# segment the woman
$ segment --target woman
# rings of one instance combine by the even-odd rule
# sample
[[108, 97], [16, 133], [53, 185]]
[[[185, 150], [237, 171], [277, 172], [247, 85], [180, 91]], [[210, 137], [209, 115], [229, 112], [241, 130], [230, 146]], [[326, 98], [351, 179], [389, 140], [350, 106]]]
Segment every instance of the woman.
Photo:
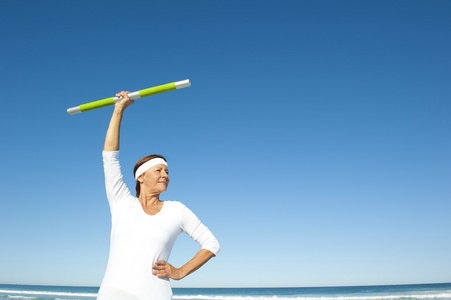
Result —
[[[163, 156], [151, 155], [140, 160], [135, 167], [136, 191], [136, 197], [132, 196], [123, 180], [118, 158], [119, 154], [119, 144], [120, 128], [124, 110], [135, 101], [128, 99], [128, 92], [123, 91], [115, 96], [125, 98], [116, 104], [107, 132], [103, 154], [106, 189], [112, 217], [112, 224], [110, 252], [107, 270], [98, 294], [98, 300], [140, 300], [144, 299], [159, 300], [168, 300], [172, 298], [172, 292], [169, 279], [179, 280], [198, 269], [219, 252], [219, 243], [211, 233], [188, 208], [179, 202], [171, 201], [160, 201], [160, 194], [166, 191], [169, 181], [168, 166]], [[182, 231], [186, 233], [201, 245], [202, 249], [188, 262], [180, 268], [176, 268], [167, 262], [172, 248], [177, 237]]]

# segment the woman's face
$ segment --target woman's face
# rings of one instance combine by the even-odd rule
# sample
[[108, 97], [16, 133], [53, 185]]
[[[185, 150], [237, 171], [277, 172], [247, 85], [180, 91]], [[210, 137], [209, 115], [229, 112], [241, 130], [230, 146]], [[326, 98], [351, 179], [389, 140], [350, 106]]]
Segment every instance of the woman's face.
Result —
[[142, 182], [144, 185], [146, 193], [163, 193], [167, 189], [169, 182], [169, 172], [167, 166], [163, 164], [158, 165], [154, 166], [147, 170], [142, 176]]

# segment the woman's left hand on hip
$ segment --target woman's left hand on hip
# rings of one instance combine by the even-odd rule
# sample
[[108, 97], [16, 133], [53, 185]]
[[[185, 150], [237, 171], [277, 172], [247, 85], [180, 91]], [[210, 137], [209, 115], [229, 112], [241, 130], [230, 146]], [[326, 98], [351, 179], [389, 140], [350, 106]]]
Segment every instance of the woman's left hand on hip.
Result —
[[170, 264], [168, 262], [162, 261], [156, 261], [154, 265], [152, 266], [153, 270], [153, 274], [160, 278], [169, 278], [175, 280], [179, 280], [183, 278], [180, 269], [174, 267]]

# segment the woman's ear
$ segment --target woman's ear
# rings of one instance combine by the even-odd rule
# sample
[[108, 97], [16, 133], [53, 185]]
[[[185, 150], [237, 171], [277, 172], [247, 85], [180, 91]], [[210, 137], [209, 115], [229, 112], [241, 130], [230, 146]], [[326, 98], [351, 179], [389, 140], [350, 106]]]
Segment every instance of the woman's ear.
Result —
[[137, 180], [139, 181], [137, 182], [140, 182], [142, 184], [144, 182], [143, 175], [143, 174], [139, 176]]

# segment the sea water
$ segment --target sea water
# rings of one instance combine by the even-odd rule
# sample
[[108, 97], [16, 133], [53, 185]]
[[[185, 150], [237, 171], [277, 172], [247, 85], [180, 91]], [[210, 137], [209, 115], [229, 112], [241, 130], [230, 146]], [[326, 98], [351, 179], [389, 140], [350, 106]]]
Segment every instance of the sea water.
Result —
[[[437, 284], [396, 285], [378, 286], [325, 287], [316, 287], [308, 288], [304, 287], [294, 288], [173, 288], [173, 300], [451, 300], [451, 283]], [[26, 299], [49, 300], [95, 300], [99, 287], [43, 286], [21, 285], [10, 285], [0, 284], [0, 299]]]

